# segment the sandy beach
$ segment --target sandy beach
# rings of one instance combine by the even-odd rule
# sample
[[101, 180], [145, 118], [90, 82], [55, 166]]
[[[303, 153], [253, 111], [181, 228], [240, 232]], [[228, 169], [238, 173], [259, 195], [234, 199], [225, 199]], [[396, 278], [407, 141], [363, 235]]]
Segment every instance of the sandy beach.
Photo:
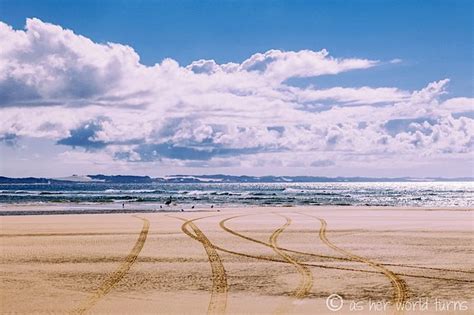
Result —
[[472, 314], [474, 308], [473, 212], [468, 209], [414, 209], [343, 207], [252, 207], [206, 211], [161, 213], [1, 216], [1, 313], [6, 314], [46, 313], [143, 314], [359, 314]]

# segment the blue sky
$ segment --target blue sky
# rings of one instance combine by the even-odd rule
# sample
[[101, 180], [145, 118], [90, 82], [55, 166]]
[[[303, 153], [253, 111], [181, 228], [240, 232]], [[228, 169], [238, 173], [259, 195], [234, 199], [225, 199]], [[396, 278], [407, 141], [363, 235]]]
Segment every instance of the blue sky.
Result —
[[[0, 5], [0, 20], [18, 29], [23, 28], [27, 17], [37, 17], [45, 21], [71, 29], [98, 42], [115, 42], [130, 45], [139, 53], [142, 63], [149, 65], [160, 62], [163, 58], [170, 57], [182, 64], [187, 64], [200, 58], [213, 59], [220, 63], [243, 60], [255, 53], [271, 49], [294, 50], [308, 49], [315, 50], [326, 48], [334, 55], [342, 57], [363, 56], [367, 58], [387, 60], [399, 58], [404, 61], [403, 65], [369, 73], [348, 73], [336, 79], [342, 85], [395, 85], [402, 88], [420, 89], [432, 78], [451, 77], [450, 92], [454, 95], [471, 95], [474, 88], [472, 79], [473, 33], [473, 2], [467, 0], [437, 1], [411, 0], [405, 1], [375, 0], [279, 1], [83, 1], [45, 0], [39, 1], [1, 0]], [[334, 81], [316, 80], [321, 86], [330, 85]]]
[[[135, 173], [157, 175], [176, 172], [198, 173], [301, 174], [391, 176], [460, 176], [472, 173], [472, 155], [473, 33], [473, 1], [96, 1], [0, 1], [0, 20], [6, 26], [0, 41], [19, 42], [7, 49], [3, 62], [7, 74], [0, 78], [0, 110], [5, 118], [0, 136], [3, 159], [0, 172], [7, 175], [45, 175], [41, 169], [51, 171], [47, 161], [57, 160], [57, 176], [81, 172]], [[129, 46], [134, 51], [118, 48], [104, 52], [109, 42]], [[32, 110], [36, 111], [37, 129], [27, 123]], [[63, 39], [68, 30], [74, 31], [74, 38]], [[176, 122], [163, 132], [166, 121]], [[245, 65], [264, 69], [258, 73]], [[112, 67], [104, 64], [104, 60], [117, 63]], [[250, 103], [255, 112], [250, 114], [246, 105]], [[196, 64], [201, 58], [213, 62]], [[6, 29], [24, 30], [23, 34]], [[267, 117], [269, 110], [278, 114]], [[30, 36], [26, 43], [22, 34]], [[87, 163], [90, 158], [99, 162]]]

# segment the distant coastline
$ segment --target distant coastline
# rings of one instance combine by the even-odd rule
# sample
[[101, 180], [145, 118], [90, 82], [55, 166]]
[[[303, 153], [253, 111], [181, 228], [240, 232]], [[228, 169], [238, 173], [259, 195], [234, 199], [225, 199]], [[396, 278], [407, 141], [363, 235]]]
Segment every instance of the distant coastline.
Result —
[[99, 174], [95, 175], [76, 175], [60, 178], [36, 177], [27, 177], [17, 178], [0, 176], [0, 184], [40, 184], [63, 183], [86, 183], [90, 182], [101, 183], [161, 183], [236, 183], [315, 183], [354, 182], [474, 182], [474, 177], [441, 178], [443, 177], [424, 178], [402, 177], [391, 178], [389, 177], [378, 178], [374, 177], [332, 177], [310, 176], [251, 176], [243, 175], [239, 176], [218, 174], [214, 175], [173, 175], [158, 177], [127, 175], [106, 175]]

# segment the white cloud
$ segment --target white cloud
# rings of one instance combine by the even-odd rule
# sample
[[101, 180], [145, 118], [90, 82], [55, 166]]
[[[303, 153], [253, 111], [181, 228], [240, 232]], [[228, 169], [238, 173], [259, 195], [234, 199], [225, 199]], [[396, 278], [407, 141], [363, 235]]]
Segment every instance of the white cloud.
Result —
[[323, 50], [316, 52], [308, 50], [304, 50], [296, 52], [283, 52], [279, 50], [271, 50], [262, 54], [258, 53], [243, 62], [240, 68], [247, 71], [256, 71], [261, 73], [268, 79], [280, 82], [293, 77], [305, 77], [318, 76], [328, 74], [337, 74], [346, 71], [358, 69], [364, 69], [372, 67], [376, 65], [378, 61], [363, 59], [338, 59], [330, 56], [327, 50]]
[[10, 137], [47, 139], [86, 150], [63, 153], [62, 159], [82, 161], [95, 156], [101, 161], [117, 161], [116, 165], [136, 165], [142, 162], [194, 167], [258, 167], [261, 163], [281, 167], [314, 167], [320, 169], [331, 168], [344, 159], [371, 161], [369, 157], [378, 156], [395, 160], [404, 155], [418, 158], [470, 154], [473, 148], [473, 119], [455, 113], [473, 112], [473, 99], [460, 97], [442, 100], [445, 95], [448, 79], [432, 82], [419, 91], [408, 91], [393, 87], [334, 87], [322, 89], [314, 86], [298, 87], [285, 83], [290, 78], [329, 75], [377, 66], [380, 62], [375, 60], [331, 57], [327, 51], [287, 51], [273, 50], [255, 54], [240, 63], [219, 64], [213, 60], [199, 60], [182, 67], [172, 58], [150, 67], [140, 64], [138, 55], [131, 47], [113, 43], [99, 44], [63, 28], [34, 19], [27, 19], [26, 31], [18, 31], [0, 22], [0, 138]]
[[305, 89], [291, 88], [295, 95], [296, 101], [304, 103], [307, 102], [312, 102], [326, 100], [333, 100], [337, 102], [343, 103], [346, 105], [363, 105], [381, 103], [397, 102], [407, 100], [410, 95], [407, 91], [400, 90], [396, 88], [389, 88], [385, 87], [381, 88], [374, 88], [368, 87], [352, 88], [334, 87], [327, 89], [319, 89], [307, 88]]
[[440, 105], [440, 109], [443, 109], [450, 112], [465, 112], [474, 111], [474, 98], [460, 97], [455, 97], [457, 98], [452, 98], [447, 100], [441, 104]]

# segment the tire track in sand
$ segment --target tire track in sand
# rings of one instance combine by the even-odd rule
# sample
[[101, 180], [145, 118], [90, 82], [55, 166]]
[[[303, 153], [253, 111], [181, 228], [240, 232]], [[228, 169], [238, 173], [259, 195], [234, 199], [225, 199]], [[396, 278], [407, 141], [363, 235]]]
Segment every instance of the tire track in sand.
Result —
[[[243, 215], [237, 215], [230, 217], [226, 218], [219, 222], [220, 227], [225, 231], [236, 236], [271, 248], [271, 244], [266, 242], [255, 239], [234, 230], [233, 230], [226, 226], [226, 223], [231, 220], [242, 217], [250, 216], [253, 214], [247, 214]], [[463, 270], [443, 268], [432, 267], [422, 266], [417, 266], [404, 264], [384, 263], [378, 263], [381, 265], [386, 266], [406, 268], [424, 270], [444, 271], [448, 272], [470, 274], [474, 274], [474, 271]], [[287, 252], [296, 254], [301, 255], [305, 255], [313, 257], [322, 258], [331, 260], [350, 261], [354, 260], [346, 257], [341, 257], [326, 255], [312, 253], [295, 250], [290, 249], [279, 246], [279, 250], [280, 249]], [[460, 279], [438, 278], [433, 278], [433, 279], [462, 281], [466, 281], [471, 282], [468, 280]], [[396, 273], [402, 275], [402, 273]], [[413, 274], [408, 276], [414, 276]]]
[[92, 296], [88, 299], [72, 312], [74, 314], [83, 314], [91, 308], [103, 297], [110, 292], [115, 285], [119, 282], [130, 269], [136, 260], [143, 247], [147, 237], [150, 225], [149, 220], [137, 216], [133, 216], [143, 221], [143, 226], [138, 238], [134, 246], [123, 262], [116, 271], [113, 272], [101, 285]]
[[[246, 240], [259, 244], [263, 245], [270, 248], [273, 248], [272, 244], [268, 242], [261, 241], [257, 239], [247, 236], [229, 228], [228, 228], [225, 223], [233, 219], [253, 215], [251, 214], [246, 214], [244, 215], [238, 215], [226, 218], [219, 222], [220, 227], [225, 231], [231, 234]], [[335, 260], [350, 261], [350, 259], [343, 257], [332, 256], [326, 255], [322, 255], [304, 252], [293, 250], [278, 246], [278, 250], [279, 249], [286, 252], [302, 255], [307, 255], [320, 258]]]
[[[269, 256], [249, 254], [247, 253], [239, 252], [224, 248], [214, 244], [212, 244], [215, 249], [236, 256], [272, 262], [288, 264], [289, 263], [285, 260]], [[311, 263], [300, 263], [305, 266], [323, 269], [358, 272], [372, 274], [384, 274], [378, 270], [368, 270], [353, 268], [333, 266]], [[408, 277], [424, 279], [466, 283], [473, 283], [473, 280], [440, 277], [400, 273], [396, 273], [396, 275]], [[215, 215], [201, 217], [191, 220], [192, 222], [211, 217], [220, 216], [223, 214]], [[193, 234], [186, 230], [186, 234], [190, 237], [198, 241], [201, 241]], [[271, 244], [257, 240], [254, 240], [258, 243], [271, 247]], [[220, 223], [223, 222], [241, 216], [228, 217]], [[302, 252], [298, 252], [298, 253], [310, 255], [319, 256], [315, 254]], [[245, 236], [244, 238], [251, 241], [255, 239]], [[174, 217], [173, 218], [185, 221], [183, 218]], [[347, 261], [354, 261], [348, 258], [343, 259]], [[285, 249], [286, 251], [290, 251], [289, 249]], [[166, 216], [173, 217], [168, 215]], [[248, 215], [241, 215], [244, 216]]]
[[[238, 215], [226, 218], [219, 223], [222, 229], [229, 233], [249, 241], [272, 248], [272, 244], [252, 238], [229, 228], [225, 224], [226, 222], [239, 217], [249, 216], [249, 214], [244, 215]], [[233, 251], [214, 245], [215, 249], [231, 254], [249, 258], [269, 261], [281, 263], [287, 263], [287, 261], [273, 258], [268, 256], [254, 255]], [[431, 276], [411, 274], [402, 272], [397, 272], [396, 275], [408, 277], [435, 280], [469, 283], [474, 282], [473, 280], [465, 279], [451, 278]], [[310, 267], [348, 271], [368, 273], [373, 273], [384, 274], [380, 271], [376, 271], [342, 267], [332, 266], [310, 263], [301, 263], [302, 265]], [[354, 262], [354, 259], [345, 257], [341, 257], [322, 255], [294, 250], [289, 249], [279, 246], [278, 248], [281, 250], [301, 255], [305, 255], [314, 257], [345, 261], [349, 261]], [[399, 264], [379, 263], [380, 265], [387, 266], [393, 266], [419, 269], [438, 270], [443, 271], [460, 272], [473, 273], [465, 271], [449, 269], [439, 268], [423, 267]]]
[[319, 236], [322, 241], [328, 246], [334, 250], [342, 254], [346, 255], [355, 261], [358, 261], [366, 264], [370, 266], [384, 274], [391, 281], [392, 285], [395, 290], [393, 298], [395, 309], [397, 309], [397, 305], [401, 306], [406, 300], [408, 291], [407, 286], [404, 280], [399, 277], [395, 273], [376, 262], [361, 256], [352, 253], [348, 251], [337, 246], [330, 241], [328, 239], [326, 235], [327, 222], [324, 219], [303, 213], [299, 213], [302, 215], [314, 218], [320, 221], [321, 225], [319, 232]]
[[[196, 219], [188, 220], [178, 217], [173, 217], [175, 218], [184, 221], [180, 229], [187, 235], [194, 239], [198, 240], [203, 246], [208, 257], [212, 273], [212, 283], [211, 296], [208, 308], [207, 314], [224, 314], [226, 309], [228, 288], [226, 271], [219, 256], [215, 247], [202, 231], [195, 225], [193, 221], [198, 219], [207, 218], [205, 217], [198, 218]], [[188, 225], [192, 229], [195, 234], [191, 233], [188, 229]]]
[[302, 264], [283, 251], [278, 247], [277, 240], [280, 235], [291, 223], [291, 219], [285, 216], [279, 215], [286, 219], [286, 223], [284, 225], [273, 232], [269, 239], [271, 245], [274, 251], [281, 257], [288, 262], [294, 265], [297, 270], [301, 275], [300, 282], [294, 294], [295, 297], [300, 299], [306, 297], [309, 293], [313, 285], [313, 279], [312, 274], [308, 267]]

